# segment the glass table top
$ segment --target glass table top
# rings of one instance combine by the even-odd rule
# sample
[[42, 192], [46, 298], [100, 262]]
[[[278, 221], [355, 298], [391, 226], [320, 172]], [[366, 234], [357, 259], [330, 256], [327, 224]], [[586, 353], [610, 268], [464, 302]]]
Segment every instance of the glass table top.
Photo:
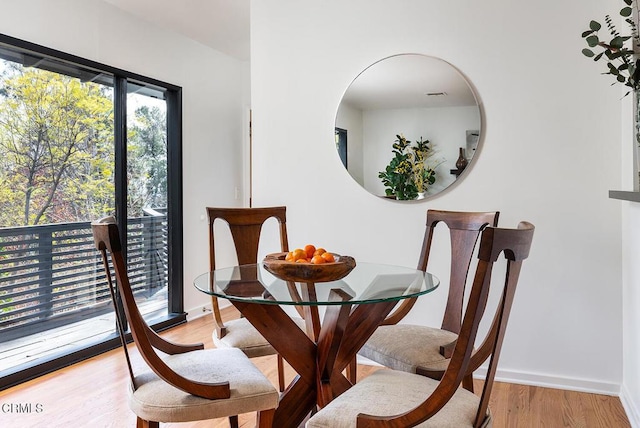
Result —
[[431, 274], [411, 268], [374, 263], [358, 262], [356, 267], [341, 280], [311, 284], [290, 282], [279, 279], [265, 269], [262, 263], [217, 269], [213, 273], [209, 272], [198, 276], [193, 282], [197, 289], [210, 295], [234, 301], [249, 301], [258, 303], [280, 305], [333, 305], [370, 303], [399, 300], [419, 296], [433, 291], [439, 284], [438, 278]]

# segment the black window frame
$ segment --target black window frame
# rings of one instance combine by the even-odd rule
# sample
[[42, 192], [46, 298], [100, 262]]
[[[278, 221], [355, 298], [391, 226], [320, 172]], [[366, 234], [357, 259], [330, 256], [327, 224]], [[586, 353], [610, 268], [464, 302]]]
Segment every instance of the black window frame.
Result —
[[[172, 84], [36, 44], [0, 33], [0, 47], [23, 51], [25, 59], [31, 52], [37, 60], [45, 57], [47, 63], [52, 64], [52, 71], [85, 79], [98, 80], [101, 72], [110, 75], [114, 88], [114, 133], [116, 178], [116, 216], [122, 227], [126, 224], [126, 104], [127, 86], [136, 83], [160, 89], [165, 93], [167, 109], [167, 225], [169, 254], [168, 265], [168, 300], [167, 315], [150, 321], [150, 327], [158, 332], [186, 322], [186, 315], [184, 311], [183, 282], [183, 248], [182, 139], [182, 87]], [[114, 325], [114, 333], [105, 339], [81, 348], [23, 365], [0, 371], [0, 391], [116, 348], [121, 345]], [[65, 67], [63, 72], [55, 67]], [[128, 333], [128, 341], [132, 338]]]

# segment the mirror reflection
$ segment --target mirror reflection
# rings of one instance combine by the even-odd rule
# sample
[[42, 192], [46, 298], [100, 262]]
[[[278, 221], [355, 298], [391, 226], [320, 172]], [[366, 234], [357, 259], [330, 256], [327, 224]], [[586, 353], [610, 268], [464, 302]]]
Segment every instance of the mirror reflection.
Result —
[[335, 124], [335, 144], [342, 163], [351, 175], [361, 186], [374, 195], [401, 200], [419, 200], [435, 195], [467, 175], [469, 163], [473, 161], [481, 134], [481, 113], [479, 103], [471, 87], [459, 71], [450, 64], [438, 58], [417, 54], [400, 54], [376, 62], [357, 76], [347, 89], [339, 106]]

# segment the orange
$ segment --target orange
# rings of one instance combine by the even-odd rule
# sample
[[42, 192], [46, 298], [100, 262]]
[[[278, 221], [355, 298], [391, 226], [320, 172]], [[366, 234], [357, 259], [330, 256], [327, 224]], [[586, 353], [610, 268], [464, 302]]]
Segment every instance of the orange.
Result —
[[335, 262], [335, 259], [332, 253], [328, 252], [324, 252], [321, 256], [327, 263], [331, 263]]
[[297, 248], [287, 253], [284, 259], [289, 262], [308, 263], [316, 264], [331, 263], [335, 262], [335, 256], [321, 247], [317, 247], [312, 244], [308, 244], [303, 248]]
[[307, 258], [311, 259], [313, 257], [315, 250], [316, 252], [316, 248], [314, 245], [310, 244], [309, 244], [305, 246], [304, 249], [306, 253]]
[[316, 249], [313, 255], [315, 256], [316, 255], [321, 255], [327, 251], [325, 249], [320, 247]]
[[300, 259], [306, 259], [307, 256], [305, 251], [302, 249], [298, 248], [293, 251], [293, 261], [296, 261]]

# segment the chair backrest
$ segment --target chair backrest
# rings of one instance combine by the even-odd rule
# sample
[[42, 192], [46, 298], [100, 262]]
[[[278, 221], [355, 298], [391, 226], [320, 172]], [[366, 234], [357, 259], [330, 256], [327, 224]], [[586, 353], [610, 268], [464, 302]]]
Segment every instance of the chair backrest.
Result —
[[[431, 395], [415, 408], [403, 414], [387, 417], [364, 415], [358, 415], [358, 428], [383, 427], [393, 427], [402, 428], [416, 425], [430, 418], [445, 406], [459, 387], [464, 377], [470, 375], [485, 361], [490, 358], [474, 426], [479, 428], [486, 418], [489, 400], [507, 324], [523, 260], [528, 257], [535, 227], [527, 222], [521, 222], [516, 229], [508, 229], [488, 227], [483, 231], [480, 243], [477, 268], [462, 325], [453, 354], [441, 381]], [[488, 299], [493, 266], [500, 254], [504, 254], [506, 261], [505, 279], [501, 293], [501, 297], [496, 309], [490, 329], [481, 345], [474, 352], [474, 347], [479, 325], [483, 317]]]
[[[469, 270], [475, 247], [481, 232], [487, 226], [497, 226], [499, 212], [466, 212], [435, 210], [427, 210], [426, 227], [420, 256], [417, 268], [426, 272], [429, 259], [435, 229], [438, 224], [443, 224], [449, 227], [451, 248], [450, 278], [448, 296], [441, 328], [457, 334], [461, 327], [465, 287]], [[407, 299], [384, 321], [383, 325], [397, 324], [410, 310], [418, 299]]]
[[288, 252], [288, 241], [286, 227], [286, 206], [279, 207], [239, 208], [229, 208], [207, 207], [207, 212], [209, 221], [210, 253], [210, 267], [213, 272], [215, 268], [215, 249], [214, 222], [218, 219], [224, 220], [229, 226], [235, 247], [239, 265], [257, 263], [260, 236], [263, 224], [270, 218], [274, 218], [278, 221], [279, 227], [281, 252]]
[[[203, 344], [181, 345], [168, 341], [159, 336], [147, 325], [138, 309], [130, 283], [123, 253], [119, 230], [114, 217], [106, 217], [92, 223], [92, 229], [96, 249], [101, 253], [108, 285], [115, 310], [118, 326], [118, 330], [125, 354], [133, 388], [137, 387], [126, 343], [126, 337], [124, 329], [125, 323], [129, 326], [134, 341], [142, 357], [149, 367], [161, 378], [177, 388], [194, 395], [211, 399], [230, 398], [229, 382], [211, 383], [205, 383], [187, 379], [173, 371], [157, 354], [156, 349], [168, 354], [174, 354], [188, 352], [205, 348]], [[125, 316], [124, 320], [118, 310], [118, 295], [122, 301]], [[109, 258], [115, 275], [115, 287], [113, 280]]]
[[[214, 225], [218, 219], [222, 220], [227, 223], [233, 240], [239, 265], [257, 263], [260, 238], [263, 225], [269, 218], [274, 218], [278, 221], [280, 240], [280, 252], [289, 252], [286, 225], [286, 207], [282, 206], [275, 207], [235, 208], [207, 207], [209, 230], [210, 272], [216, 269], [215, 229]], [[226, 332], [220, 313], [217, 299], [212, 296], [213, 315], [218, 333], [218, 337], [223, 338]]]

